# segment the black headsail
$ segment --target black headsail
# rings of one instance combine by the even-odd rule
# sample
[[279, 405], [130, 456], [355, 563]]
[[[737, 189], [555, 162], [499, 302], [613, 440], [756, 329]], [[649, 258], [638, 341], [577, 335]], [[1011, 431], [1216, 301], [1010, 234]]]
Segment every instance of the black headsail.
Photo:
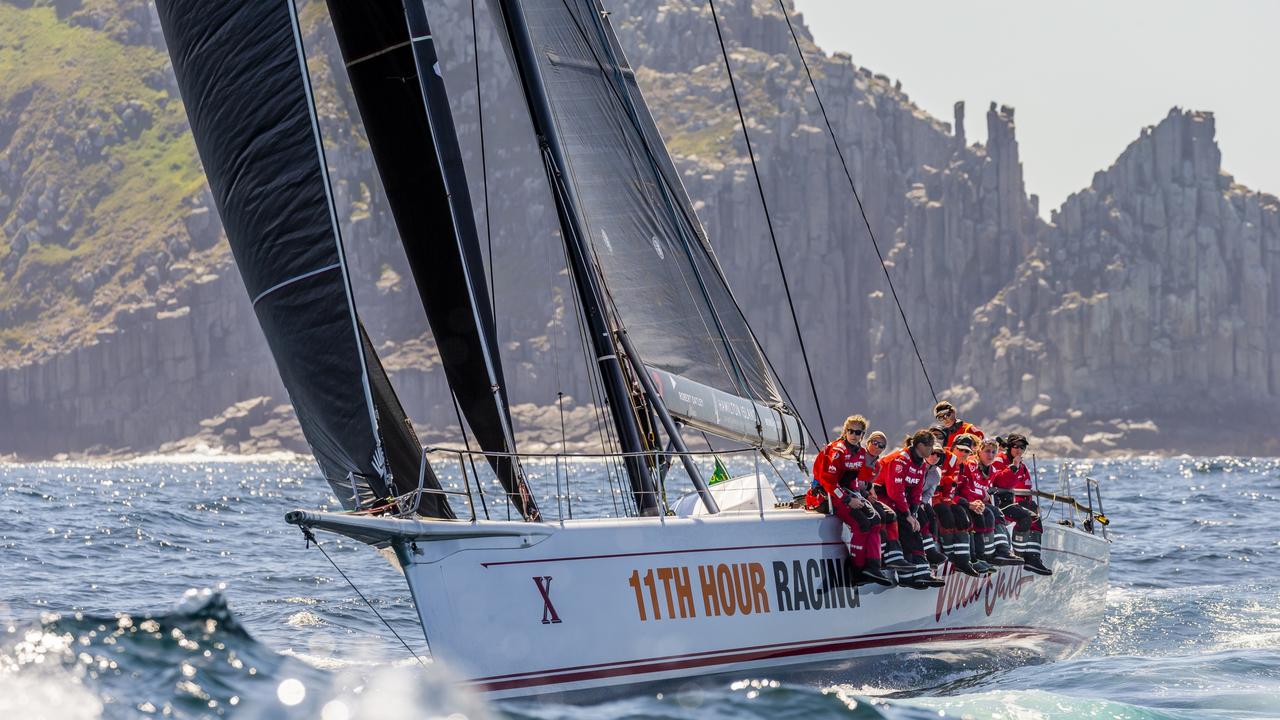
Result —
[[[327, 0], [361, 118], [450, 384], [482, 450], [494, 453], [514, 453], [516, 449], [492, 311], [484, 275], [478, 235], [460, 151], [422, 0]], [[525, 519], [536, 520], [540, 514], [514, 457], [495, 455], [488, 458], [513, 503]]]
[[[289, 1], [219, 0], [158, 0], [157, 8], [194, 137], [237, 264], [306, 437], [327, 480], [345, 508], [366, 507], [418, 487], [420, 445], [359, 322], [353, 300], [294, 5]], [[453, 517], [442, 496], [427, 494], [416, 509], [421, 515]], [[425, 487], [438, 490], [439, 482], [427, 466]]]
[[596, 0], [501, 0], [526, 86], [531, 83], [547, 106], [545, 122], [534, 124], [556, 156], [557, 169], [593, 264], [599, 269], [611, 311], [642, 357], [662, 395], [661, 402], [680, 420], [721, 436], [757, 444], [774, 453], [792, 453], [804, 447], [805, 438], [795, 413], [784, 403], [760, 349], [737, 306], [621, 50]]

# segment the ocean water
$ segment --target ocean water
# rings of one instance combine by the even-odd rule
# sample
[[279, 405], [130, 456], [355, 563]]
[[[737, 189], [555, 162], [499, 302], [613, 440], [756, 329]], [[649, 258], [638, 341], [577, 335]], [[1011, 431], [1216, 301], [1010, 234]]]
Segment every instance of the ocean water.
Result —
[[[1074, 470], [1102, 480], [1113, 545], [1108, 615], [1097, 639], [1075, 659], [977, 674], [920, 674], [905, 666], [894, 685], [802, 686], [755, 677], [692, 693], [640, 696], [589, 706], [485, 701], [452, 688], [447, 667], [431, 664], [405, 584], [389, 564], [365, 546], [328, 536], [324, 547], [415, 652], [407, 651], [317, 550], [281, 519], [285, 510], [333, 503], [312, 463], [294, 459], [232, 461], [209, 458], [154, 458], [124, 463], [0, 464], [0, 718], [374, 718], [468, 717], [559, 718], [937, 718], [1279, 718], [1280, 710], [1280, 461], [1269, 459], [1193, 458], [1098, 461]], [[583, 470], [570, 491], [576, 515], [613, 512], [617, 500], [599, 474]], [[543, 476], [536, 485], [548, 514], [555, 515], [553, 477]], [[1056, 464], [1044, 462], [1041, 475], [1055, 478]]]

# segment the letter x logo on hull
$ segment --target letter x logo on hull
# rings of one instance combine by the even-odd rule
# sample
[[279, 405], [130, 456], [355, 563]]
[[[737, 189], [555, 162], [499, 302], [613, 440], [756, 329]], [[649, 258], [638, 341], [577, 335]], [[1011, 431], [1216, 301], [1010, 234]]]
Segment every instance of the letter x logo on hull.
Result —
[[533, 580], [537, 586], [543, 602], [543, 609], [542, 624], [557, 624], [562, 622], [549, 596], [549, 590], [552, 579], [552, 576], [534, 576]]

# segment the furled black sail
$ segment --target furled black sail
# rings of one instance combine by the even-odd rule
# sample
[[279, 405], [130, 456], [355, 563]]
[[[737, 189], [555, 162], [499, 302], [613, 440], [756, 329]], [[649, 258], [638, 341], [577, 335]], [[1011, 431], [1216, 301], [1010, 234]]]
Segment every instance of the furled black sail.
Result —
[[[327, 480], [345, 508], [366, 507], [417, 487], [420, 447], [357, 316], [349, 283], [296, 16], [292, 2], [158, 0], [157, 8], [196, 143], [237, 264], [306, 437]], [[442, 496], [427, 494], [416, 509], [426, 516], [453, 517]], [[439, 489], [437, 478], [426, 468], [425, 487]]]
[[[482, 451], [511, 454], [516, 451], [495, 330], [471, 201], [443, 81], [439, 75], [426, 14], [421, 0], [328, 0], [328, 5], [360, 113], [383, 184], [450, 385]], [[527, 519], [538, 519], [538, 511], [516, 461], [510, 456], [489, 456], [489, 460], [517, 510]]]
[[805, 442], [794, 413], [785, 407], [761, 352], [734, 301], [675, 169], [614, 36], [595, 0], [518, 0], [525, 31], [531, 36], [537, 70], [554, 118], [554, 132], [567, 166], [562, 169], [614, 311], [661, 387], [666, 406], [680, 419], [722, 436], [757, 442], [776, 452], [791, 452]]

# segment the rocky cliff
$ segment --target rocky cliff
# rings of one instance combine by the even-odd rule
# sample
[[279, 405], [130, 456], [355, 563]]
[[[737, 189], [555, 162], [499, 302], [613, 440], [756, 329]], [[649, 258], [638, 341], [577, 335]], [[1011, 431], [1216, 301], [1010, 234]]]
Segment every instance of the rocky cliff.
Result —
[[[1280, 390], [1270, 325], [1279, 209], [1276, 199], [1238, 186], [1222, 171], [1210, 113], [1172, 111], [1044, 222], [1023, 184], [1012, 107], [990, 106], [985, 144], [971, 143], [962, 128], [924, 114], [896, 82], [815, 47], [798, 15], [798, 31], [935, 389], [960, 401], [967, 418], [1030, 431], [1061, 452], [1101, 452], [1126, 448], [1259, 452], [1265, 436], [1250, 425]], [[151, 7], [139, 0], [0, 2], [0, 350], [0, 451], [40, 455], [95, 449], [301, 449], [278, 380], [209, 204]], [[932, 398], [778, 9], [773, 0], [723, 0], [719, 3], [766, 193], [829, 424], [854, 409], [893, 431], [927, 419]], [[732, 283], [796, 402], [817, 420], [708, 11], [695, 2], [615, 0], [611, 16]], [[302, 13], [334, 180], [362, 310], [410, 413], [428, 436], [445, 434], [456, 421], [347, 89], [321, 4], [305, 3]], [[568, 433], [584, 441], [591, 429], [590, 393], [570, 368], [577, 341], [562, 275], [549, 287], [527, 281], [533, 266], [555, 272], [555, 241], [546, 199], [512, 170], [537, 159], [491, 115], [488, 160], [499, 329], [520, 426], [542, 443], [558, 440], [559, 425], [546, 409], [561, 391], [568, 393]], [[443, 49], [476, 199], [482, 197], [470, 43], [464, 38]], [[487, 68], [481, 95], [490, 104], [515, 90], [510, 76]], [[465, 27], [468, 3], [449, 0], [438, 24]], [[1188, 414], [1221, 431], [1204, 436]], [[57, 73], [44, 66], [53, 55], [64, 59]]]
[[1090, 187], [1069, 197], [1036, 242], [1012, 281], [974, 312], [954, 379], [976, 413], [1060, 437], [1064, 450], [1104, 451], [1113, 448], [1169, 448], [1172, 437], [1204, 451], [1276, 453], [1280, 445], [1266, 428], [1280, 384], [1280, 359], [1272, 326], [1280, 280], [1280, 199], [1239, 186], [1222, 168], [1211, 113], [1175, 110], [1158, 124], [1145, 129], [1109, 169], [1096, 174]]

